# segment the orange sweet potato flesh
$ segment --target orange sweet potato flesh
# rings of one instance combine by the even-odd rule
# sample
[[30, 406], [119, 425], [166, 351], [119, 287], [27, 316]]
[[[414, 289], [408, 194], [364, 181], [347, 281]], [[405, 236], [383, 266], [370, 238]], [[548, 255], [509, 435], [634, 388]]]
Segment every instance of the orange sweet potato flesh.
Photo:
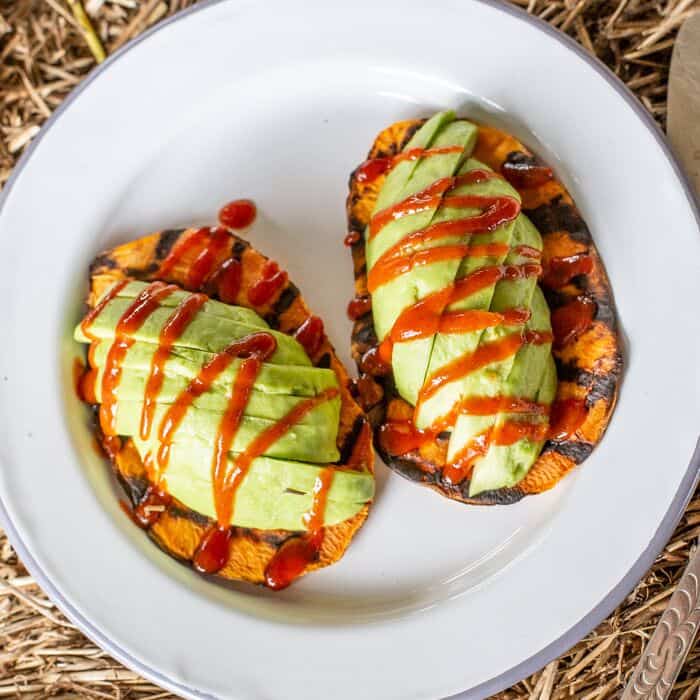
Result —
[[[603, 435], [614, 408], [622, 372], [622, 355], [612, 292], [603, 264], [586, 225], [567, 191], [555, 176], [541, 184], [527, 187], [516, 186], [522, 199], [522, 210], [534, 223], [543, 237], [543, 265], [546, 270], [550, 260], [585, 253], [591, 258], [591, 272], [574, 277], [566, 286], [544, 292], [553, 311], [581, 295], [596, 303], [595, 319], [587, 330], [561, 349], [554, 349], [558, 378], [557, 399], [578, 399], [584, 401], [587, 411], [585, 421], [569, 439], [546, 442], [539, 458], [524, 478], [513, 487], [496, 490], [469, 497], [469, 479], [455, 486], [441, 476], [446, 457], [447, 441], [438, 438], [417, 450], [399, 456], [388, 454], [375, 436], [375, 445], [386, 464], [405, 477], [429, 487], [452, 499], [475, 504], [506, 504], [553, 487], [572, 469], [586, 459]], [[361, 374], [360, 385], [365, 388], [363, 405], [378, 436], [382, 424], [389, 420], [412, 419], [413, 408], [396, 393], [391, 378], [372, 373], [370, 365], [362, 362], [363, 355], [377, 344], [370, 312], [355, 321], [352, 336], [352, 352]], [[504, 163], [533, 157], [532, 153], [514, 137], [492, 127], [479, 125], [479, 135], [473, 156], [501, 173]], [[350, 177], [347, 205], [348, 231], [363, 234], [386, 175], [370, 182], [358, 180], [355, 170]], [[418, 119], [394, 123], [378, 135], [369, 151], [368, 159], [390, 157], [400, 152], [424, 121]], [[351, 247], [356, 295], [368, 295], [364, 240], [361, 235]]]
[[[87, 300], [89, 308], [114, 283], [127, 277], [147, 281], [153, 281], [160, 265], [180, 239], [194, 234], [194, 229], [164, 231], [121, 245], [98, 256], [90, 266], [90, 289]], [[349, 390], [350, 380], [325, 333], [321, 345], [311, 358], [314, 365], [329, 367], [337, 374], [341, 395], [341, 412], [337, 443], [341, 456], [338, 467], [372, 471], [374, 462], [371, 433], [366, 417]], [[216, 576], [263, 584], [267, 564], [285, 541], [299, 533], [281, 530], [261, 530], [233, 527], [229, 560]], [[167, 553], [189, 565], [205, 531], [215, 523], [174, 499], [147, 531], [152, 540]], [[143, 500], [149, 484], [146, 470], [134, 445], [128, 439], [116, 445], [103, 437], [96, 425], [95, 430], [133, 507]], [[291, 335], [311, 314], [296, 286], [288, 281], [267, 304], [255, 308], [273, 328]], [[340, 558], [367, 517], [369, 504], [352, 518], [326, 528], [318, 559], [307, 566], [305, 573], [332, 564]], [[241, 261], [242, 282], [235, 304], [251, 307], [247, 297], [248, 288], [259, 278], [260, 269], [269, 260], [242, 239], [232, 234], [229, 245], [220, 251], [218, 263], [231, 256]], [[163, 279], [187, 289], [187, 271], [202, 248], [186, 250]]]

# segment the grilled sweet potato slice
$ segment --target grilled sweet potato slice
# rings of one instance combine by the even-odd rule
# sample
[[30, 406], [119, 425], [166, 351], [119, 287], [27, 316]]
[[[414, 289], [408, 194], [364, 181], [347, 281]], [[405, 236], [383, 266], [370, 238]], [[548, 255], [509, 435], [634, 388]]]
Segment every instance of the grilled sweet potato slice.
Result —
[[[469, 497], [469, 478], [455, 485], [443, 477], [448, 440], [441, 436], [403, 455], [389, 454], [378, 437], [381, 426], [389, 421], [411, 420], [414, 408], [398, 395], [390, 373], [378, 366], [376, 360], [377, 339], [370, 309], [355, 321], [352, 334], [352, 352], [360, 373], [357, 392], [375, 430], [375, 445], [386, 464], [403, 476], [430, 487], [452, 499], [475, 504], [507, 504], [551, 488], [567, 473], [586, 458], [602, 437], [614, 408], [622, 371], [622, 355], [611, 288], [602, 262], [586, 225], [567, 191], [546, 166], [515, 138], [494, 128], [480, 125], [473, 157], [506, 176], [522, 197], [522, 210], [537, 227], [543, 238], [543, 277], [541, 284], [552, 312], [552, 323], [560, 338], [553, 351], [557, 368], [558, 384], [555, 406], [580, 412], [574, 431], [564, 430], [547, 441], [539, 458], [522, 480], [513, 487], [483, 492]], [[357, 297], [366, 298], [368, 294], [364, 235], [386, 175], [369, 178], [358, 175], [364, 171], [359, 167], [350, 176], [347, 204], [348, 230], [346, 241], [351, 247]], [[399, 154], [425, 120], [410, 120], [395, 123], [382, 131], [375, 140], [368, 154], [368, 160], [387, 159]], [[582, 304], [592, 313], [591, 322], [583, 329], [569, 328], [572, 308]]]
[[[162, 231], [117, 247], [98, 256], [90, 266], [90, 289], [86, 303], [92, 308], [99, 297], [116, 282], [128, 278], [146, 281], [161, 279], [194, 292], [192, 266], [206, 247], [207, 237], [198, 245], [187, 245], [197, 236], [202, 237], [202, 229]], [[341, 455], [338, 467], [372, 472], [374, 460], [371, 433], [366, 417], [349, 391], [350, 380], [324, 332], [310, 358], [314, 366], [330, 367], [338, 377], [341, 395], [341, 409], [337, 445]], [[299, 533], [283, 530], [259, 530], [232, 526], [229, 560], [217, 575], [227, 579], [264, 583], [266, 566], [285, 542]], [[163, 511], [145, 527], [152, 540], [166, 552], [185, 563], [190, 564], [202, 537], [215, 522], [173, 499], [166, 505], [157, 505]], [[146, 499], [149, 485], [146, 469], [133, 443], [129, 440], [102, 436], [97, 424], [95, 430], [134, 509]], [[282, 274], [284, 282], [268, 301], [253, 308], [275, 329], [292, 335], [311, 315], [297, 287]], [[270, 260], [232, 233], [225, 246], [216, 248], [214, 266], [232, 257], [240, 263], [240, 286], [234, 297], [220, 300], [251, 308], [248, 292]], [[365, 505], [354, 517], [341, 523], [324, 528], [324, 539], [317, 558], [307, 566], [304, 573], [331, 564], [339, 559], [366, 518], [369, 506]], [[216, 289], [205, 289], [212, 298], [220, 298]]]

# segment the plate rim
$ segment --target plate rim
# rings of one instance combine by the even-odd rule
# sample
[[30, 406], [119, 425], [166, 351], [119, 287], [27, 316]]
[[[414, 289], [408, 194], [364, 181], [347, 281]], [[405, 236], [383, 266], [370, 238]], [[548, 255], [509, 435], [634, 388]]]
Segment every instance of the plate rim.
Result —
[[[626, 574], [583, 618], [551, 643], [520, 663], [473, 687], [445, 698], [452, 700], [480, 700], [509, 687], [542, 668], [576, 644], [611, 614], [643, 577], [672, 535], [700, 480], [700, 437], [687, 469], [668, 509], [649, 543]], [[195, 700], [218, 700], [217, 696], [209, 694], [172, 679], [120, 647], [103, 631], [84, 616], [62, 595], [35, 560], [12, 521], [0, 494], [0, 522], [22, 563], [61, 612], [94, 643], [127, 667], [165, 689]], [[680, 183], [700, 232], [700, 201], [671, 148], [665, 135], [656, 122], [631, 91], [601, 60], [591, 54], [571, 37], [559, 31], [540, 18], [528, 14], [524, 9], [501, 0], [473, 0], [527, 23], [557, 41], [587, 63], [620, 95], [651, 134], [669, 163]], [[200, 0], [197, 4], [189, 7], [153, 26], [123, 46], [100, 63], [79, 83], [50, 116], [19, 159], [0, 194], [0, 215], [9, 194], [37, 146], [71, 103], [106, 69], [139, 44], [172, 24], [218, 4], [237, 0]]]

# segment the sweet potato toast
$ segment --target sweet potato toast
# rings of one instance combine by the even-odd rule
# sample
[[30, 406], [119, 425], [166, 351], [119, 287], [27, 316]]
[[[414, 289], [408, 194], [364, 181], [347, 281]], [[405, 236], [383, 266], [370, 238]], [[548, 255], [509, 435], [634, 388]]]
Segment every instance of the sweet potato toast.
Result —
[[[185, 229], [162, 231], [114, 248], [96, 257], [90, 268], [90, 289], [87, 300], [88, 307], [93, 308], [98, 298], [116, 282], [126, 279], [149, 281], [157, 279], [176, 284], [189, 291], [200, 291], [199, 283], [193, 287], [193, 271], [206, 248], [213, 229]], [[341, 403], [337, 445], [341, 458], [334, 466], [372, 472], [374, 460], [371, 433], [366, 417], [350, 393], [348, 376], [321, 327], [321, 333], [309, 354], [313, 366], [331, 368], [338, 378]], [[265, 584], [266, 567], [283, 544], [300, 533], [284, 530], [261, 530], [232, 526], [228, 561], [216, 574], [222, 578]], [[154, 542], [166, 552], [184, 563], [191, 564], [199, 543], [214, 521], [173, 498], [168, 504], [155, 507], [163, 511], [146, 523], [140, 522]], [[147, 499], [150, 486], [146, 468], [132, 440], [103, 436], [96, 420], [96, 433], [134, 510]], [[210, 246], [217, 258], [209, 264], [219, 264], [231, 258], [239, 262], [240, 284], [234, 298], [221, 299], [228, 303], [251, 307], [248, 292], [270, 261], [247, 242], [231, 233], [224, 246]], [[281, 273], [284, 282], [269, 299], [254, 308], [273, 329], [292, 335], [311, 315], [297, 288]], [[323, 540], [316, 558], [307, 565], [303, 573], [331, 564], [339, 559], [368, 515], [368, 504], [348, 520], [324, 528]], [[217, 290], [205, 288], [210, 298], [217, 299]], [[192, 245], [198, 236], [199, 244]]]
[[[522, 210], [536, 226], [543, 238], [542, 265], [544, 273], [540, 282], [552, 314], [555, 341], [553, 349], [558, 378], [555, 406], [575, 406], [586, 412], [568, 434], [551, 434], [536, 462], [521, 481], [511, 487], [469, 495], [469, 478], [454, 484], [442, 474], [446, 464], [447, 440], [442, 433], [418, 448], [399, 455], [390, 453], [379, 437], [383, 426], [390, 421], [412, 421], [414, 407], [399, 395], [390, 371], [376, 362], [378, 342], [369, 304], [355, 321], [352, 334], [352, 353], [359, 369], [358, 394], [375, 432], [375, 446], [386, 464], [406, 478], [425, 485], [450, 498], [474, 504], [507, 504], [553, 487], [565, 474], [586, 459], [603, 435], [613, 412], [621, 376], [622, 357], [612, 292], [604, 267], [590, 234], [568, 192], [545, 165], [513, 137], [491, 127], [478, 125], [478, 135], [473, 157], [499, 173], [503, 173], [522, 199]], [[350, 175], [347, 205], [348, 231], [346, 242], [351, 247], [357, 299], [369, 299], [364, 235], [386, 176], [358, 177], [371, 162], [388, 161], [400, 153], [426, 120], [412, 120], [395, 123], [379, 133], [370, 150], [367, 161]], [[569, 328], [569, 311], [578, 305], [584, 306], [591, 316], [585, 328]], [[546, 177], [537, 177], [538, 171], [547, 173]]]

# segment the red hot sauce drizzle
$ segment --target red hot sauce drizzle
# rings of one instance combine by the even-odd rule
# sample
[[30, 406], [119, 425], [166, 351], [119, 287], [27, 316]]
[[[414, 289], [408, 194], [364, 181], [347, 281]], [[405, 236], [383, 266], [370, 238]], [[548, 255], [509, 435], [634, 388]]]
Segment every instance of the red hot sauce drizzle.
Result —
[[158, 346], [153, 356], [148, 377], [147, 376], [140, 426], [140, 438], [147, 441], [150, 436], [158, 396], [162, 388], [164, 379], [164, 368], [174, 346], [177, 341], [202, 307], [208, 301], [208, 297], [202, 294], [193, 294], [184, 298], [175, 309], [164, 325], [159, 335]]
[[[217, 523], [206, 532], [193, 558], [193, 563], [196, 569], [205, 573], [214, 573], [222, 568], [228, 559], [228, 547], [231, 535], [230, 527], [233, 517], [233, 500], [237, 488], [244, 474], [237, 461], [233, 473], [228, 469], [228, 460], [235, 436], [239, 428], [255, 382], [264, 362], [275, 350], [276, 342], [273, 336], [265, 332], [248, 336], [248, 343], [243, 352], [239, 350], [238, 355], [245, 355], [236, 374], [227, 407], [221, 419], [215, 439], [212, 463], [213, 492]], [[257, 335], [256, 341], [249, 340]]]
[[547, 261], [542, 279], [543, 286], [552, 289], [559, 289], [567, 285], [575, 276], [590, 274], [593, 268], [593, 261], [590, 255], [586, 253], [581, 253], [566, 257], [555, 257]]
[[253, 355], [265, 358], [270, 357], [276, 348], [276, 342], [274, 336], [266, 332], [262, 331], [247, 336], [233, 342], [223, 350], [212, 357], [199, 371], [197, 375], [169, 407], [160, 424], [158, 436], [160, 445], [155, 462], [156, 467], [161, 473], [167, 468], [170, 450], [176, 431], [182, 422], [188, 410], [197, 398], [209, 390], [222, 373], [237, 359]]
[[371, 309], [371, 298], [368, 294], [363, 296], [355, 296], [349, 303], [347, 309], [347, 315], [350, 320], [356, 320], [368, 313]]
[[544, 344], [552, 341], [551, 334], [545, 332], [527, 331], [523, 333], [513, 333], [493, 341], [479, 345], [475, 351], [470, 354], [459, 357], [437, 371], [429, 377], [419, 393], [417, 408], [426, 400], [430, 398], [445, 385], [458, 380], [465, 376], [490, 364], [502, 361], [516, 354], [523, 344]]
[[392, 157], [376, 158], [367, 160], [358, 167], [355, 173], [355, 178], [358, 182], [369, 184], [388, 172], [399, 163], [405, 161], [414, 161], [420, 158], [431, 157], [437, 155], [457, 154], [463, 152], [462, 146], [449, 146], [424, 149], [425, 148], [413, 148], [399, 153]]
[[394, 343], [429, 337], [438, 332], [464, 332], [506, 323], [524, 323], [530, 317], [523, 310], [513, 309], [500, 314], [484, 311], [473, 311], [443, 312], [446, 307], [502, 280], [513, 280], [540, 275], [541, 267], [533, 262], [522, 265], [504, 265], [481, 268], [443, 289], [428, 295], [403, 311], [396, 320], [391, 330], [380, 346], [380, 353], [383, 359], [390, 362]]
[[588, 413], [585, 400], [574, 398], [558, 399], [552, 405], [548, 438], [554, 441], [564, 441], [569, 439], [574, 436], [576, 432], [584, 423], [587, 417]]
[[234, 304], [240, 291], [242, 276], [242, 265], [239, 259], [231, 257], [225, 260], [215, 271], [206, 285], [207, 289], [211, 289], [223, 303]]
[[324, 531], [324, 516], [328, 495], [335, 472], [335, 468], [327, 467], [320, 472], [316, 478], [314, 486], [311, 508], [302, 518], [307, 528], [307, 532], [303, 535], [289, 538], [277, 551], [268, 564], [265, 571], [265, 581], [267, 586], [275, 590], [280, 590], [287, 587], [299, 576], [303, 573], [307, 566], [318, 558], [323, 541]]
[[176, 265], [182, 261], [184, 257], [199, 251], [185, 274], [185, 285], [188, 289], [196, 291], [206, 291], [210, 294], [216, 294], [220, 300], [226, 303], [234, 303], [240, 290], [242, 275], [242, 266], [238, 259], [229, 256], [219, 263], [231, 240], [231, 234], [223, 228], [212, 229], [208, 228], [200, 228], [182, 236], [161, 264], [156, 274], [157, 277], [166, 278], [171, 274]]
[[129, 280], [122, 280], [114, 285], [85, 316], [81, 323], [81, 331], [87, 338], [93, 342], [97, 342], [99, 340], [95, 335], [91, 333], [90, 328], [94, 320], [103, 312], [106, 307], [124, 288], [128, 284]]
[[209, 229], [206, 244], [198, 255], [191, 264], [187, 272], [186, 279], [186, 284], [187, 288], [197, 290], [202, 289], [214, 271], [214, 267], [217, 260], [226, 249], [231, 240], [230, 234], [226, 231], [222, 229]]
[[597, 310], [596, 302], [585, 296], [580, 296], [554, 310], [551, 316], [551, 321], [554, 337], [554, 348], [560, 349], [571, 343], [591, 327]]
[[509, 446], [520, 440], [525, 439], [537, 442], [545, 439], [548, 428], [548, 422], [530, 422], [514, 420], [507, 420], [500, 424], [475, 436], [443, 470], [443, 477], [456, 485], [469, 476], [476, 460], [487, 453], [491, 445], [502, 446]]
[[286, 272], [280, 269], [278, 264], [274, 261], [268, 260], [263, 266], [261, 270], [259, 279], [252, 284], [248, 291], [248, 300], [254, 306], [260, 307], [270, 302], [277, 292], [286, 284], [288, 277]]
[[343, 242], [345, 246], [350, 247], [354, 245], [360, 241], [362, 236], [358, 231], [350, 231], [345, 237]]
[[521, 153], [512, 153], [501, 167], [501, 171], [505, 179], [516, 189], [526, 189], [539, 187], [545, 184], [553, 178], [553, 173], [550, 168], [539, 163], [534, 157]]
[[294, 336], [304, 349], [311, 359], [313, 358], [319, 350], [322, 344], [324, 336], [324, 326], [322, 321], [318, 316], [312, 315], [307, 318], [295, 332]]
[[170, 275], [178, 263], [191, 252], [200, 248], [208, 242], [210, 231], [208, 227], [198, 228], [182, 234], [175, 244], [172, 249], [161, 263], [154, 276], [158, 278], [165, 279]]
[[[205, 573], [214, 573], [224, 566], [228, 558], [228, 545], [230, 541], [234, 502], [236, 492], [254, 460], [262, 455], [291, 428], [302, 420], [304, 416], [319, 405], [336, 397], [339, 392], [333, 388], [300, 402], [280, 420], [255, 437], [246, 449], [233, 460], [232, 469], [228, 470], [227, 453], [223, 451], [226, 442], [230, 446], [228, 431], [218, 440], [213, 463], [214, 485], [214, 497], [217, 515], [217, 524], [208, 530], [196, 552], [193, 561], [196, 568]], [[222, 435], [221, 427], [218, 434]]]
[[133, 334], [137, 332], [146, 320], [159, 306], [161, 300], [178, 289], [174, 286], [160, 282], [153, 282], [140, 293], [120, 318], [115, 329], [115, 337], [106, 356], [101, 386], [102, 400], [99, 411], [100, 425], [105, 435], [115, 435], [116, 405], [116, 391], [121, 378], [122, 364], [130, 347], [134, 344]]

